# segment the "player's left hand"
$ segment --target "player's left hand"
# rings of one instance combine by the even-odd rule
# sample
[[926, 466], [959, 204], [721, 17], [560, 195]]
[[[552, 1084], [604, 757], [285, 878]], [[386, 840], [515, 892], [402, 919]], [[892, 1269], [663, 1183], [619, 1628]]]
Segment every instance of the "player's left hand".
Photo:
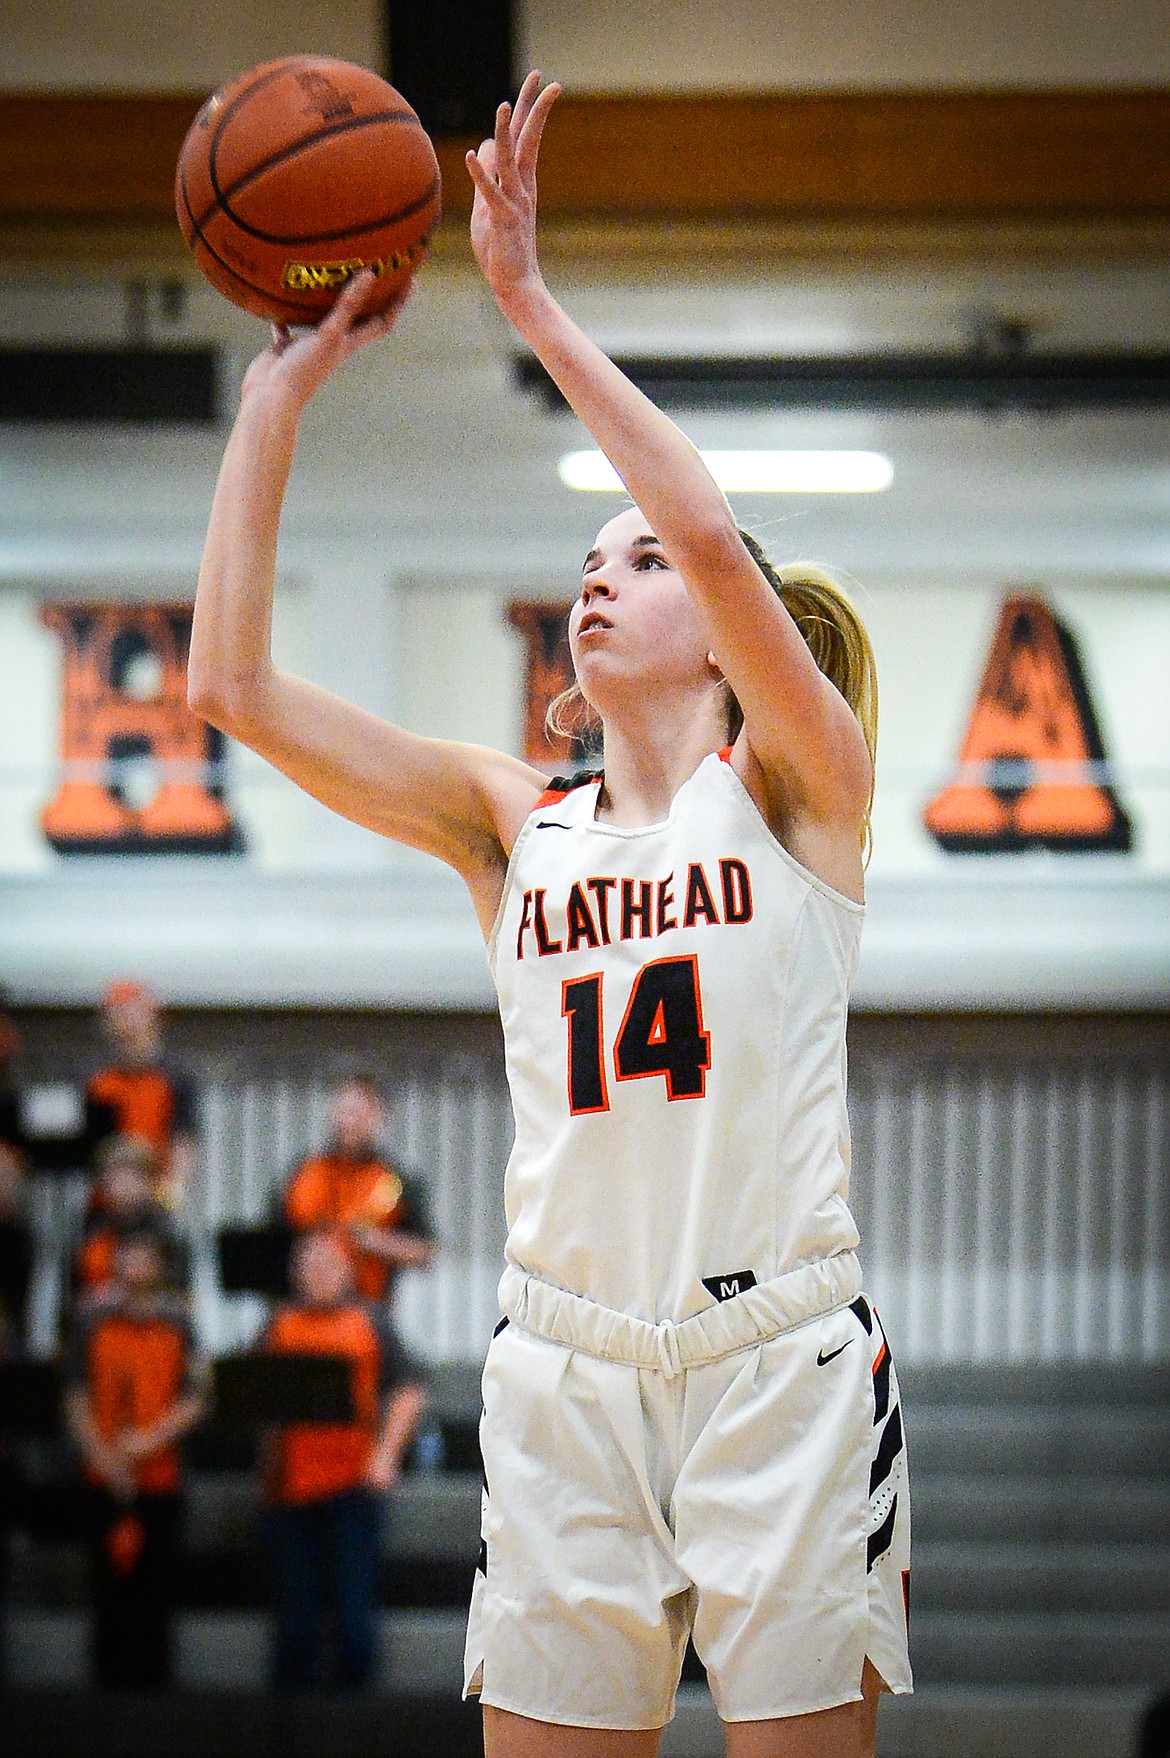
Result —
[[533, 70], [526, 78], [514, 107], [506, 102], [498, 107], [494, 137], [484, 141], [477, 152], [468, 152], [465, 159], [475, 187], [470, 240], [479, 265], [497, 298], [503, 302], [509, 294], [540, 278], [535, 239], [537, 203], [536, 172], [541, 137], [549, 114], [562, 88], [554, 82], [543, 86], [541, 73]]

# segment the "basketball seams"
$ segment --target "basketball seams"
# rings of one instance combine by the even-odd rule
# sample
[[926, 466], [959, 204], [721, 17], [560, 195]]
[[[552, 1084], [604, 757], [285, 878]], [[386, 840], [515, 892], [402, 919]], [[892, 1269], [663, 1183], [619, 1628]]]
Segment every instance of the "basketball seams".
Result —
[[[281, 302], [288, 314], [288, 321], [295, 322], [310, 315], [311, 308], [278, 299], [268, 288], [248, 280], [235, 267], [219, 254], [206, 236], [201, 223], [196, 218], [191, 206], [186, 187], [186, 175], [185, 170], [180, 173], [180, 190], [195, 239], [217, 265], [242, 287], [256, 294], [269, 305]], [[208, 213], [216, 211], [214, 207]], [[312, 311], [313, 316], [320, 315]]]
[[[200, 240], [216, 260], [246, 286], [251, 285], [231, 269], [210, 246], [203, 233], [203, 228], [217, 208], [222, 206], [214, 173], [214, 162], [222, 131], [243, 105], [294, 68], [312, 65], [314, 56], [294, 56], [284, 58], [250, 80], [246, 87], [219, 108], [210, 124], [206, 166], [215, 194], [212, 204], [202, 215], [196, 217], [187, 188], [186, 149], [194, 135], [193, 128], [180, 155], [178, 170], [183, 201], [191, 224]], [[207, 102], [214, 103], [214, 97]]]
[[360, 240], [369, 233], [402, 221], [425, 209], [438, 195], [441, 181], [435, 177], [426, 191], [417, 199], [389, 215], [375, 218], [341, 230], [293, 237], [281, 237], [262, 232], [244, 223], [234, 214], [227, 215], [239, 230], [263, 243], [279, 245], [289, 248], [333, 243], [345, 240]]
[[294, 67], [311, 65], [313, 58], [307, 56], [285, 58], [264, 73], [257, 76], [241, 91], [221, 107], [210, 130], [207, 160], [214, 188], [215, 181], [212, 169], [222, 133], [228, 122], [236, 116], [245, 103], [289, 72]]
[[[329, 307], [319, 310], [313, 306], [280, 299], [266, 287], [249, 280], [216, 250], [203, 228], [203, 224], [196, 219], [187, 193], [185, 172], [180, 173], [180, 189], [184, 206], [195, 239], [217, 265], [243, 288], [255, 293], [269, 305], [282, 303], [289, 322], [302, 322], [307, 318], [319, 319]], [[219, 209], [215, 203], [204, 217], [204, 221]], [[264, 313], [266, 321], [271, 319], [271, 313]], [[416, 208], [425, 205], [425, 201], [416, 204]], [[429, 193], [433, 195], [438, 180]], [[402, 217], [406, 217], [412, 209], [405, 211]], [[344, 236], [360, 236], [360, 234], [344, 234]]]
[[[267, 233], [252, 227], [237, 214], [230, 204], [235, 197], [269, 171], [293, 158], [316, 144], [381, 123], [412, 122], [421, 130], [421, 124], [413, 111], [385, 111], [358, 118], [351, 118], [287, 145], [247, 171], [225, 190], [221, 188], [216, 171], [217, 140], [213, 141], [208, 157], [208, 175], [215, 194], [215, 201], [202, 218], [204, 224], [216, 206], [236, 225], [260, 241], [277, 244], [295, 244], [321, 242], [350, 235], [355, 229], [291, 238]], [[395, 219], [416, 211], [418, 207], [408, 207], [399, 214], [392, 214], [387, 220], [370, 222], [372, 226], [390, 223]]]
[[310, 56], [286, 57], [264, 71], [254, 76], [244, 88], [222, 107], [211, 130], [209, 149], [209, 159], [214, 157], [223, 129], [245, 103], [296, 67], [312, 65], [314, 57]]

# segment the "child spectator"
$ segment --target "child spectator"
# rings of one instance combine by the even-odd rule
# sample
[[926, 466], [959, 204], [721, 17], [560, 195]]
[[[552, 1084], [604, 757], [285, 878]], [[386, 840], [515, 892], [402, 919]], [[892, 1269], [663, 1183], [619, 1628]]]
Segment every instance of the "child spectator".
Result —
[[184, 1308], [166, 1286], [166, 1256], [155, 1231], [146, 1230], [120, 1235], [113, 1249], [113, 1276], [104, 1293], [80, 1313], [65, 1364], [67, 1423], [81, 1451], [83, 1475], [90, 1492], [93, 1680], [101, 1688], [160, 1690], [170, 1683], [176, 1562], [182, 1506], [179, 1442], [202, 1415], [203, 1399], [193, 1340]]
[[284, 1209], [287, 1222], [299, 1232], [327, 1227], [336, 1230], [350, 1258], [357, 1291], [368, 1301], [389, 1302], [396, 1272], [403, 1267], [428, 1267], [433, 1256], [419, 1189], [388, 1160], [377, 1141], [385, 1122], [385, 1109], [374, 1082], [365, 1077], [353, 1077], [336, 1086], [330, 1102], [331, 1141], [323, 1153], [306, 1159], [294, 1171], [285, 1190]]
[[92, 1144], [111, 1134], [135, 1135], [147, 1141], [155, 1153], [154, 1194], [167, 1208], [178, 1209], [194, 1172], [197, 1128], [194, 1091], [190, 1080], [164, 1056], [162, 1044], [162, 1007], [156, 995], [141, 982], [126, 980], [110, 984], [102, 997], [101, 1025], [114, 1050], [113, 1060], [92, 1074], [86, 1086], [87, 1137]]
[[176, 1289], [185, 1281], [186, 1265], [182, 1244], [174, 1235], [169, 1215], [155, 1197], [155, 1153], [150, 1143], [138, 1136], [113, 1135], [100, 1143], [95, 1156], [97, 1179], [89, 1217], [74, 1259], [74, 1286], [79, 1297], [90, 1298], [106, 1289], [113, 1279], [116, 1247], [120, 1238], [149, 1231], [157, 1237], [165, 1258], [166, 1280]]
[[381, 1559], [381, 1501], [394, 1484], [426, 1399], [422, 1377], [392, 1338], [380, 1337], [365, 1305], [355, 1295], [351, 1258], [332, 1231], [307, 1233], [294, 1247], [291, 1269], [296, 1299], [274, 1316], [264, 1341], [268, 1351], [338, 1356], [350, 1362], [355, 1421], [348, 1423], [303, 1423], [278, 1430], [270, 1449], [268, 1529], [275, 1587], [275, 1637], [272, 1671], [273, 1688], [284, 1693], [311, 1691], [320, 1675], [324, 1631], [331, 1624], [335, 1688], [357, 1690], [370, 1682], [376, 1659], [378, 1590]]

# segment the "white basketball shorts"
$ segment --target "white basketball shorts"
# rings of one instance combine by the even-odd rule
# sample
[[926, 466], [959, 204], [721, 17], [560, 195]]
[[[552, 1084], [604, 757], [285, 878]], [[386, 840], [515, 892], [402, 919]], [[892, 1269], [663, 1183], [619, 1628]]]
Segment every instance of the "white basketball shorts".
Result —
[[[892, 1692], [913, 1689], [908, 1657], [909, 1499], [898, 1387], [880, 1321], [862, 1295], [760, 1340], [697, 1362], [694, 1339], [682, 1350], [663, 1334], [686, 1327], [645, 1326], [540, 1285], [524, 1316], [558, 1332], [558, 1342], [505, 1318], [490, 1347], [483, 1378], [482, 1445], [486, 1476], [480, 1566], [475, 1578], [466, 1649], [465, 1693], [527, 1717], [564, 1725], [618, 1729], [658, 1728], [670, 1720], [688, 1634], [705, 1666], [718, 1711], [726, 1722], [793, 1716], [857, 1700], [867, 1656]], [[707, 1329], [733, 1336], [746, 1325], [735, 1296], [712, 1311]], [[641, 1351], [662, 1357], [654, 1367], [630, 1364], [629, 1325], [643, 1333]], [[788, 1278], [751, 1289], [757, 1314]], [[582, 1336], [576, 1346], [562, 1339], [575, 1326]]]

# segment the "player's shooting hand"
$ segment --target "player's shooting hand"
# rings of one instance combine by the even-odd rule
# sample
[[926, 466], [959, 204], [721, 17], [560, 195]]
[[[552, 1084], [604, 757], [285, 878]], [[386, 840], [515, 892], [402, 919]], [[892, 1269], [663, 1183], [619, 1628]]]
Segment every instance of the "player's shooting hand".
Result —
[[503, 304], [510, 294], [540, 280], [535, 237], [537, 202], [536, 170], [541, 138], [549, 114], [562, 89], [555, 82], [543, 86], [541, 73], [533, 71], [526, 78], [514, 107], [507, 103], [498, 106], [494, 136], [465, 157], [475, 188], [470, 236], [476, 258], [497, 299]]
[[370, 315], [367, 308], [377, 281], [373, 271], [365, 268], [349, 281], [328, 313], [315, 328], [295, 332], [286, 325], [274, 325], [272, 345], [253, 361], [244, 379], [242, 396], [246, 398], [258, 391], [274, 389], [292, 397], [299, 404], [304, 404], [343, 362], [361, 348], [390, 334], [409, 296], [412, 283], [407, 281], [386, 310]]

